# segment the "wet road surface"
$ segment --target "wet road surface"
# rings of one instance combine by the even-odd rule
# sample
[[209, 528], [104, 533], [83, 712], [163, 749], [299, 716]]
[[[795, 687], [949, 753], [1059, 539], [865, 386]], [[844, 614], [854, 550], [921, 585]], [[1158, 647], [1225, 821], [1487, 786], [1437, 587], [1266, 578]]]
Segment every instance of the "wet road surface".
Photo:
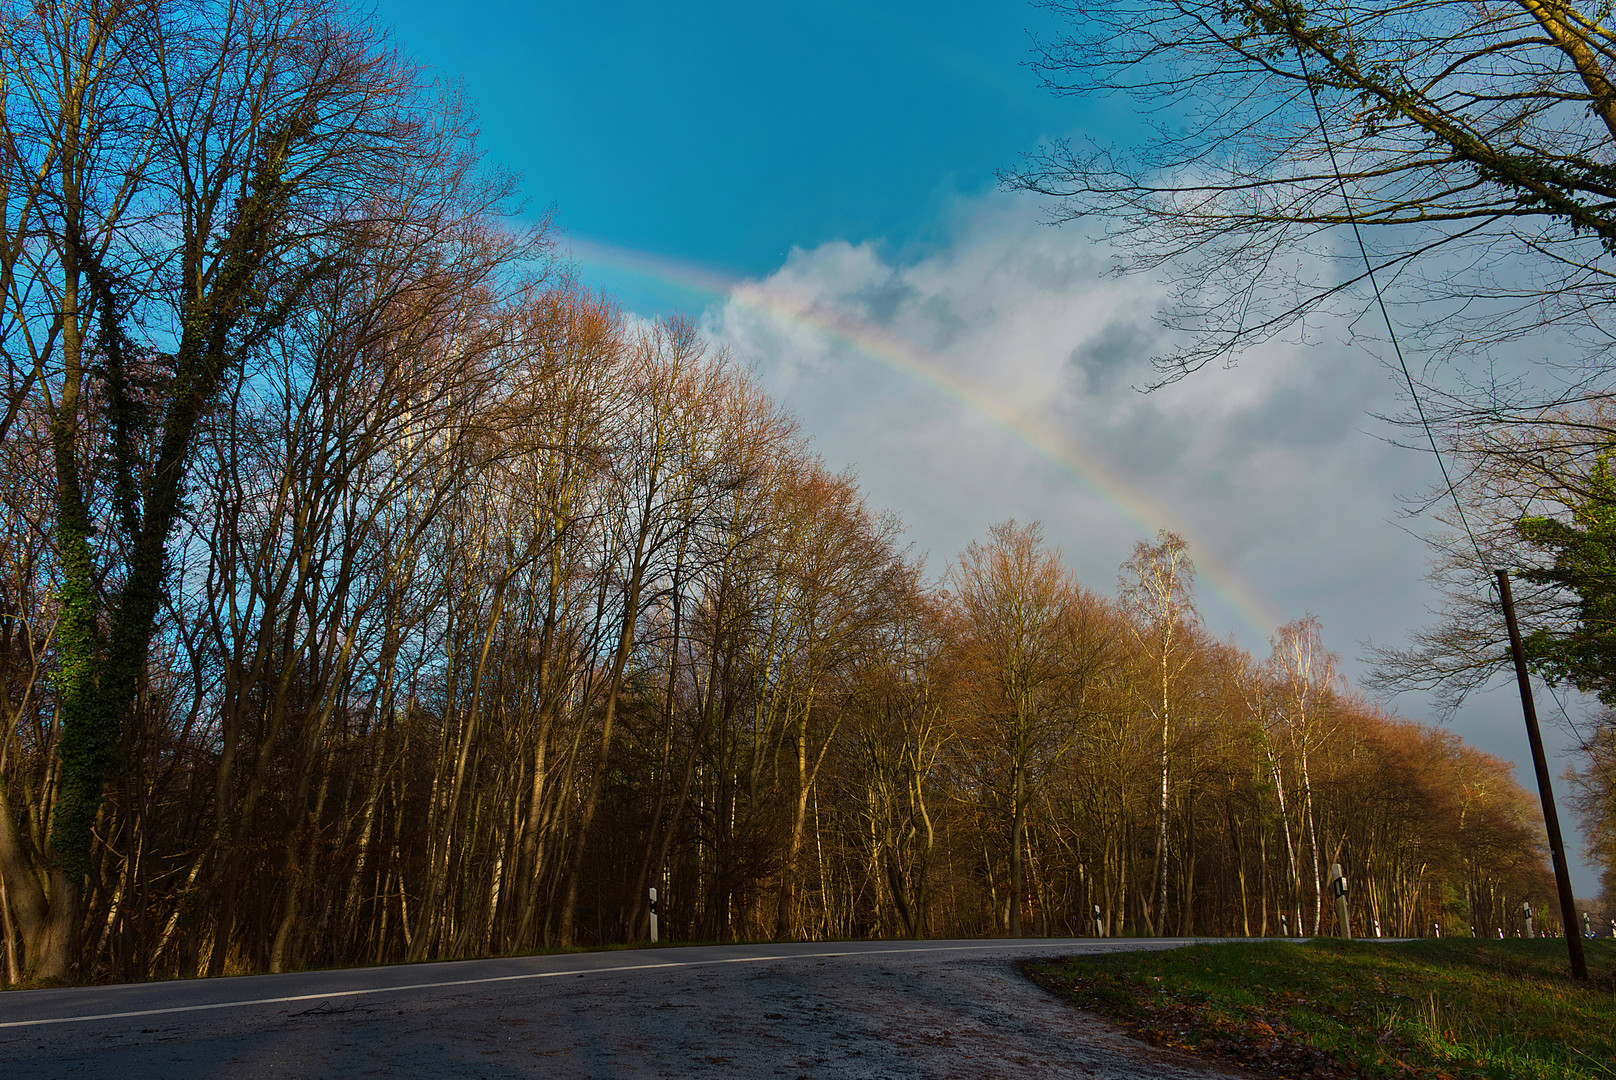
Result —
[[627, 951], [0, 994], [0, 1075], [36, 1078], [346, 1077], [593, 1078], [712, 1077], [873, 1078], [1170, 1080], [1244, 1075], [1210, 1060], [1166, 1052], [1132, 1041], [1102, 1019], [1080, 1012], [1028, 982], [1016, 966], [1025, 957], [1177, 945], [1177, 941], [1036, 940], [1001, 941], [810, 943]]

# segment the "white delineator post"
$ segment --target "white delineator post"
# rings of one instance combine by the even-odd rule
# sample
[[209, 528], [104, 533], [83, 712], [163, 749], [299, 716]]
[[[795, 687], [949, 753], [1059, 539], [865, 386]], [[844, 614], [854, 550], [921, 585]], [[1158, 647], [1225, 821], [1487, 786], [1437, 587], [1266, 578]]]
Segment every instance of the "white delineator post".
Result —
[[1329, 886], [1333, 896], [1338, 924], [1338, 936], [1344, 940], [1352, 940], [1347, 901], [1348, 882], [1340, 864], [1331, 864]]
[[1523, 902], [1522, 906], [1525, 917], [1525, 923], [1526, 929], [1525, 936], [1530, 939], [1535, 937], [1533, 913], [1530, 902]]
[[1095, 937], [1104, 937], [1101, 908], [1098, 904], [1094, 904], [1092, 910], [1095, 928]]
[[658, 890], [652, 886], [649, 890], [649, 932], [651, 944], [656, 944], [658, 940], [658, 924], [659, 920], [658, 905]]

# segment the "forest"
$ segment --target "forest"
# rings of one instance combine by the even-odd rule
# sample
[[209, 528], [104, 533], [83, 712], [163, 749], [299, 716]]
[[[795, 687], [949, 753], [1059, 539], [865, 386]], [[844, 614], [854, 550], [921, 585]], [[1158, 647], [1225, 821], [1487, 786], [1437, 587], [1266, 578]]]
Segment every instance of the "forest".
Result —
[[479, 161], [470, 112], [339, 7], [312, 0], [81, 3], [9, 7], [0, 136], [0, 345], [7, 361], [0, 433], [0, 922], [6, 982], [125, 980], [470, 956], [644, 940], [655, 887], [663, 939], [686, 941], [976, 935], [1270, 935], [1333, 932], [1328, 867], [1344, 866], [1358, 934], [1509, 934], [1558, 923], [1539, 810], [1504, 762], [1379, 706], [1342, 681], [1318, 620], [1299, 612], [1259, 658], [1213, 636], [1197, 616], [1193, 550], [1172, 532], [1140, 542], [1107, 591], [1077, 582], [1036, 523], [989, 524], [963, 552], [928, 563], [848, 473], [834, 471], [746, 367], [678, 318], [646, 323], [581, 285], [555, 249], [551, 223], [518, 216], [514, 182]]

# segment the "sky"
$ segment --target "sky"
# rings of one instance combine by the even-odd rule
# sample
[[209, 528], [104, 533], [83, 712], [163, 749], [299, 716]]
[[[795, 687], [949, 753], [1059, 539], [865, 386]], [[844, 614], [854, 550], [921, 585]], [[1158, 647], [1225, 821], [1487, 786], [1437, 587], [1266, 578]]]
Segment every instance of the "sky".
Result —
[[[1426, 582], [1429, 521], [1405, 516], [1405, 501], [1439, 480], [1432, 457], [1393, 446], [1376, 414], [1398, 412], [1397, 385], [1374, 347], [1328, 326], [1304, 345], [1277, 341], [1148, 395], [1162, 283], [1109, 273], [1113, 254], [1091, 226], [1051, 226], [1037, 197], [1001, 190], [996, 175], [1052, 139], [1081, 136], [1123, 142], [1143, 136], [1128, 106], [1053, 97], [1028, 68], [1032, 36], [1053, 31], [1050, 15], [1029, 5], [934, 2], [730, 4], [708, 2], [556, 4], [490, 0], [466, 11], [422, 0], [375, 0], [373, 16], [401, 49], [475, 104], [487, 161], [518, 174], [528, 217], [550, 213], [584, 283], [614, 294], [634, 316], [689, 316], [795, 413], [831, 469], [854, 468], [874, 508], [895, 511], [936, 574], [970, 541], [1004, 518], [1038, 522], [1084, 584], [1109, 594], [1134, 543], [1168, 527], [1187, 538], [1198, 567], [1200, 610], [1208, 629], [1263, 657], [1279, 624], [1315, 613], [1349, 680], [1364, 675], [1367, 645], [1398, 646], [1433, 619], [1438, 599]], [[1535, 791], [1514, 682], [1498, 682], [1446, 721], [1467, 743], [1516, 763], [1518, 780]], [[1545, 730], [1555, 777], [1571, 764], [1568, 734], [1551, 724]], [[1425, 700], [1407, 694], [1389, 703], [1408, 719], [1437, 721]], [[1597, 894], [1595, 871], [1571, 851], [1576, 895]], [[1540, 714], [1556, 716], [1555, 701], [1539, 692]]]

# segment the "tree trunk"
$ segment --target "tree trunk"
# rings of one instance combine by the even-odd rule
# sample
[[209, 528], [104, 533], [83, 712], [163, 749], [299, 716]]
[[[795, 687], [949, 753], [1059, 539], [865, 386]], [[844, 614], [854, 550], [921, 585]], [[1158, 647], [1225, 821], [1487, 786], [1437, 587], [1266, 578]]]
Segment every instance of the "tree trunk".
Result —
[[1024, 767], [1018, 763], [1015, 767], [1013, 795], [1008, 933], [1011, 938], [1022, 937], [1022, 888], [1023, 866], [1022, 850], [1024, 827], [1025, 801]]

